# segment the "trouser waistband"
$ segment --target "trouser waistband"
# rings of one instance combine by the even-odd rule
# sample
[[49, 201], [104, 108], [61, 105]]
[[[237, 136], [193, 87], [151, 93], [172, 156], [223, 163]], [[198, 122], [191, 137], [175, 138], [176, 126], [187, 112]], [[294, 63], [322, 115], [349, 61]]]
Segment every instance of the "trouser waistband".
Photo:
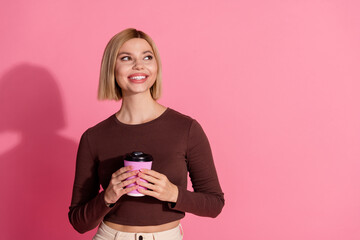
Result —
[[165, 239], [163, 240], [172, 239], [182, 239], [182, 235], [183, 235], [181, 224], [180, 224], [176, 227], [175, 228], [164, 231], [151, 233], [132, 233], [119, 231], [112, 228], [108, 226], [103, 222], [99, 225], [99, 229], [97, 235], [95, 235], [94, 240], [98, 234], [104, 235], [105, 233], [109, 238], [112, 234], [111, 238], [117, 240], [123, 239], [140, 240], [160, 240]]

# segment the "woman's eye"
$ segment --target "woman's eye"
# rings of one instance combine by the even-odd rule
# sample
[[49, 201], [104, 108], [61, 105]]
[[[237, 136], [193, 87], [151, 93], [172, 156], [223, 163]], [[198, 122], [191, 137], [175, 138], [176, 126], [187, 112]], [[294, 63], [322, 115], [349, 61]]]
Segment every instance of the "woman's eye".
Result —
[[146, 60], [152, 60], [153, 58], [153, 56], [149, 55], [144, 58]]
[[128, 56], [125, 56], [120, 59], [123, 61], [128, 61], [132, 59]]

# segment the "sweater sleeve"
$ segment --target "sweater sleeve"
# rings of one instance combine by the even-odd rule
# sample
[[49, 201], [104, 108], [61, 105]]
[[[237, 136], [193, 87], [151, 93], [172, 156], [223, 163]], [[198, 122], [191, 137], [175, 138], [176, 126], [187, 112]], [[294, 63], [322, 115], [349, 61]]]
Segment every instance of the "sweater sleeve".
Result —
[[188, 140], [187, 159], [188, 169], [194, 191], [195, 192], [188, 191], [187, 189], [179, 187], [179, 191], [177, 203], [169, 206], [175, 210], [192, 213], [196, 215], [210, 217], [215, 217], [219, 215], [224, 205], [224, 195], [220, 186], [215, 167], [209, 142], [203, 130], [197, 121], [193, 120], [189, 131]]
[[96, 159], [92, 153], [91, 150], [88, 138], [88, 132], [86, 131], [82, 136], [79, 145], [76, 162], [76, 167], [72, 198], [71, 204], [68, 215], [70, 222], [76, 231], [84, 233], [97, 227], [104, 217], [111, 209], [106, 206], [104, 199], [104, 190], [99, 194], [99, 182], [97, 172], [97, 166]]

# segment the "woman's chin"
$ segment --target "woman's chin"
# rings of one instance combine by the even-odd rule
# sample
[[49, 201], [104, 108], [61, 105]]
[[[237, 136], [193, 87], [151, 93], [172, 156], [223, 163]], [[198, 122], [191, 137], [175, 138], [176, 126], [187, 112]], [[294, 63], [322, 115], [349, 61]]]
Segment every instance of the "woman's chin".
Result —
[[123, 90], [122, 93], [123, 93], [123, 97], [130, 96], [137, 96], [135, 95], [142, 96], [151, 95], [150, 92], [150, 88], [145, 88], [147, 89], [131, 89], [130, 91], [130, 89], [126, 91]]

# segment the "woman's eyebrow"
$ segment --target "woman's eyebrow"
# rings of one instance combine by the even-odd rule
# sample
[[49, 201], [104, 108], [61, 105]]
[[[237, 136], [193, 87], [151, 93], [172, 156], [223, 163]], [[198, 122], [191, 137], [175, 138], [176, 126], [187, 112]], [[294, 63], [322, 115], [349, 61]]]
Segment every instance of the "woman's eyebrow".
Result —
[[130, 53], [126, 52], [120, 52], [119, 51], [118, 56], [123, 54], [130, 55], [132, 55]]
[[[130, 55], [132, 54], [128, 52], [120, 52], [119, 51], [118, 56], [123, 54]], [[153, 54], [153, 52], [149, 50], [145, 51], [142, 53], [144, 54], [148, 53]]]
[[149, 50], [145, 51], [144, 50], [143, 54], [149, 53], [153, 54], [153, 52]]

